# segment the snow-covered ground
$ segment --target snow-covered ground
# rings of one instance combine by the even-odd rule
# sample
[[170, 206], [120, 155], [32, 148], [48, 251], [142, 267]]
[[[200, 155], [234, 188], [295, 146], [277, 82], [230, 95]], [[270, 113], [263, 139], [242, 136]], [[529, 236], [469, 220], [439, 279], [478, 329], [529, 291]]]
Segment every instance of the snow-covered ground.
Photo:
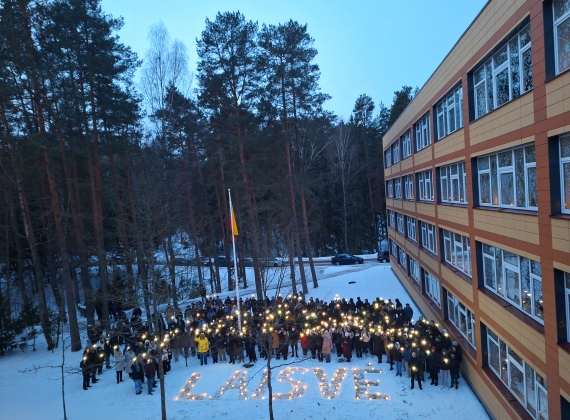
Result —
[[[401, 419], [416, 418], [440, 420], [453, 419], [488, 419], [485, 411], [465, 381], [461, 379], [459, 389], [443, 390], [425, 383], [423, 390], [410, 390], [409, 378], [397, 378], [386, 363], [380, 364], [373, 358], [353, 359], [351, 363], [341, 363], [334, 358], [330, 365], [311, 359], [291, 364], [291, 358], [279, 368], [279, 361], [273, 360], [274, 371], [273, 392], [287, 394], [293, 390], [291, 380], [299, 387], [291, 399], [273, 401], [275, 419], [327, 419], [378, 418]], [[257, 393], [257, 400], [253, 395], [259, 387], [263, 374], [263, 359], [249, 370], [239, 365], [219, 364], [200, 367], [197, 358], [189, 358], [187, 368], [182, 357], [179, 363], [172, 363], [172, 370], [165, 376], [168, 419], [194, 419], [229, 418], [233, 420], [268, 418], [267, 393]], [[59, 369], [62, 359], [61, 348], [49, 354], [41, 344], [36, 352], [8, 352], [0, 361], [0, 394], [2, 398], [1, 419], [63, 419], [61, 373]], [[160, 391], [149, 397], [144, 387], [142, 395], [135, 395], [134, 385], [125, 373], [125, 383], [117, 384], [114, 371], [105, 371], [89, 391], [83, 391], [81, 374], [74, 374], [64, 378], [68, 419], [160, 419]], [[361, 266], [324, 266], [318, 268], [319, 288], [310, 290], [309, 296], [329, 300], [337, 296], [367, 299], [371, 301], [377, 297], [399, 299], [404, 303], [411, 302], [416, 319], [420, 314], [388, 265], [367, 261]], [[335, 395], [335, 385], [319, 387], [319, 381], [329, 382], [337, 372], [336, 382], [344, 375], [337, 369], [348, 369]], [[380, 369], [383, 373], [364, 373], [364, 382], [370, 383], [368, 387], [355, 385], [355, 380], [364, 369]], [[82, 353], [65, 353], [67, 366], [78, 367]], [[238, 371], [243, 373], [247, 389], [240, 397]], [[197, 374], [201, 376], [190, 391], [180, 392], [190, 379], [196, 380]], [[226, 386], [222, 396], [219, 390], [234, 377], [236, 389]], [[382, 398], [368, 400], [379, 392]], [[188, 393], [198, 397], [194, 401]], [[33, 368], [40, 369], [22, 373]]]

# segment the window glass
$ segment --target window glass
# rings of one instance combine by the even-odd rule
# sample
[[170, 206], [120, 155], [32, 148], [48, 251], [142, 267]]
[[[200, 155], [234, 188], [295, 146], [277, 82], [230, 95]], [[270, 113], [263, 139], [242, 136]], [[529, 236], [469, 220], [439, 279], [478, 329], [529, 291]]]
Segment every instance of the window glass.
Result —
[[561, 73], [570, 67], [570, 24], [569, 13], [570, 2], [567, 0], [553, 0], [554, 21], [555, 31], [554, 29], [555, 41], [556, 69], [557, 73]]
[[499, 348], [498, 344], [490, 340], [489, 340], [488, 344], [489, 358], [489, 365], [498, 375], [500, 372], [500, 363]]
[[524, 376], [522, 371], [516, 364], [510, 363], [510, 388], [513, 393], [523, 402], [525, 401], [524, 380]]

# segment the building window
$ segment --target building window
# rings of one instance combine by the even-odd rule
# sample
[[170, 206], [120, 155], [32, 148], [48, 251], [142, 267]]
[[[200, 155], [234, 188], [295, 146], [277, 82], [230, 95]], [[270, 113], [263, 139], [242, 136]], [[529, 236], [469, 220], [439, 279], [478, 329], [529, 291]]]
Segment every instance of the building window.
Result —
[[441, 199], [442, 202], [465, 204], [467, 203], [466, 178], [465, 166], [464, 162], [459, 162], [453, 164], [444, 166], [440, 168], [440, 177]]
[[537, 185], [535, 151], [534, 143], [522, 147], [506, 150], [477, 158], [477, 164], [479, 183], [479, 205], [484, 206], [491, 206], [532, 210], [537, 210]]
[[440, 298], [440, 284], [438, 280], [428, 272], [424, 269], [424, 290], [427, 295], [436, 303], [438, 307], [441, 307]]
[[533, 85], [532, 76], [532, 68], [530, 26], [529, 24], [501, 48], [484, 64], [473, 72], [475, 119], [480, 118], [494, 109], [499, 107], [532, 89]]
[[398, 260], [400, 265], [405, 269], [407, 268], [406, 259], [406, 254], [404, 250], [400, 247], [398, 247]]
[[400, 160], [399, 141], [397, 140], [393, 143], [392, 148], [392, 164], [395, 164], [399, 162]]
[[434, 201], [433, 187], [432, 170], [428, 170], [426, 171], [420, 172], [415, 175], [418, 181], [418, 196], [419, 200], [424, 201]]
[[438, 140], [450, 134], [463, 127], [463, 111], [462, 102], [463, 98], [462, 91], [462, 87], [459, 86], [452, 91], [441, 101], [436, 105], [437, 121], [436, 128]]
[[429, 113], [425, 114], [414, 126], [415, 130], [415, 136], [416, 152], [417, 152], [427, 147], [431, 144], [430, 131], [429, 117]]
[[554, 21], [555, 63], [556, 63], [556, 75], [570, 68], [570, 1], [566, 0], [555, 0], [552, 2]]
[[447, 305], [448, 319], [460, 332], [474, 348], [476, 348], [475, 331], [475, 319], [473, 313], [468, 309], [456, 298], [449, 292], [447, 292]]
[[413, 200], [414, 198], [414, 182], [413, 175], [411, 174], [403, 177], [404, 181], [404, 198], [407, 200]]
[[391, 145], [385, 152], [385, 167], [387, 168], [391, 166], [392, 166], [391, 153]]
[[417, 241], [416, 236], [416, 219], [412, 217], [408, 216], [406, 216], [406, 230], [407, 236], [410, 240]]
[[540, 263], [507, 251], [482, 243], [483, 263], [483, 274], [485, 287], [521, 310], [543, 325], [543, 305], [542, 290], [541, 267]]
[[396, 259], [397, 257], [397, 246], [395, 241], [393, 240], [391, 240], [391, 253]]
[[493, 332], [487, 326], [487, 342], [488, 356], [487, 363], [495, 375], [499, 378], [533, 418], [539, 420], [548, 419], [548, 404], [547, 381], [543, 378], [529, 365], [521, 358], [515, 350], [510, 347]]
[[442, 229], [444, 244], [444, 255], [445, 261], [470, 277], [472, 276], [470, 253], [470, 243], [468, 237], [460, 235], [459, 234]]
[[402, 152], [402, 159], [406, 159], [408, 157], [412, 155], [411, 139], [411, 135], [410, 130], [409, 130], [400, 137]]
[[401, 182], [401, 178], [395, 178], [394, 181], [395, 198], [398, 199], [402, 199], [402, 193]]
[[388, 210], [389, 224], [390, 227], [395, 229], [395, 218], [394, 211], [392, 210]]
[[397, 228], [400, 233], [404, 234], [404, 229], [403, 214], [401, 213], [396, 213], [396, 216]]
[[436, 229], [434, 225], [421, 221], [420, 220], [421, 240], [421, 246], [424, 248], [437, 255]]
[[390, 180], [386, 181], [386, 193], [388, 198], [393, 198], [393, 180]]
[[[570, 213], [570, 136], [561, 137], [559, 142], [560, 152], [560, 163], [561, 185], [561, 193], [563, 205], [560, 210], [565, 213]], [[569, 46], [570, 49], [570, 43]]]
[[408, 258], [409, 266], [409, 273], [412, 278], [419, 284], [420, 280], [420, 267], [417, 261], [408, 255], [407, 258]]

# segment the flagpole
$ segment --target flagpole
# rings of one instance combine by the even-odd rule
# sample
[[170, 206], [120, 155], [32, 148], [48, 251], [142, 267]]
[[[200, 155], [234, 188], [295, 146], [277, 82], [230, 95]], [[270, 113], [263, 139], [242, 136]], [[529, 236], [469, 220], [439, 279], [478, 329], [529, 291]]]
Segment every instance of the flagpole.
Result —
[[229, 188], [228, 190], [230, 209], [230, 218], [231, 222], [230, 227], [232, 235], [232, 239], [234, 266], [235, 284], [236, 300], [238, 311], [238, 331], [242, 331], [241, 318], [241, 314], [239, 290], [239, 278], [237, 268], [237, 262], [235, 244], [235, 238], [233, 230], [233, 227], [235, 223], [232, 203], [231, 196], [231, 192]]

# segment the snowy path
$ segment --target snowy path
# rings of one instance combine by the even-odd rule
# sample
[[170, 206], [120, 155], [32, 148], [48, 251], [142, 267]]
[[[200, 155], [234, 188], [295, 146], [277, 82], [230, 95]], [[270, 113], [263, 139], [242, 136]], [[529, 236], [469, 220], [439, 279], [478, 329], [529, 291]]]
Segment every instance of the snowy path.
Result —
[[[373, 358], [353, 359], [352, 363], [340, 363], [334, 357], [332, 363], [326, 364], [310, 359], [293, 364], [291, 368], [306, 368], [306, 372], [291, 372], [291, 378], [307, 387], [302, 397], [274, 402], [275, 419], [353, 419], [357, 413], [358, 418], [368, 418], [454, 420], [468, 418], [474, 420], [489, 418], [468, 386], [460, 379], [460, 389], [444, 390], [425, 384], [423, 390], [410, 390], [408, 378], [397, 378], [386, 363], [378, 364]], [[234, 420], [268, 419], [267, 400], [253, 399], [253, 395], [260, 382], [263, 370], [262, 361], [249, 370], [237, 365], [219, 364], [200, 367], [197, 358], [190, 358], [188, 368], [181, 357], [180, 363], [173, 363], [173, 369], [166, 377], [167, 414], [169, 419], [204, 419], [228, 417]], [[0, 419], [31, 419], [35, 418], [62, 419], [61, 384], [59, 370], [45, 367], [33, 373], [20, 373], [33, 366], [49, 366], [61, 363], [61, 352], [48, 353], [41, 346], [37, 352], [12, 352], [1, 358], [0, 391], [3, 401]], [[89, 391], [82, 390], [80, 374], [66, 377], [66, 389], [68, 418], [72, 420], [109, 419], [121, 419], [154, 420], [160, 418], [160, 395], [147, 396], [145, 389], [142, 395], [135, 395], [133, 382], [126, 377], [125, 382], [117, 385], [114, 371], [106, 371]], [[410, 301], [403, 287], [396, 278], [387, 264], [368, 264], [360, 266], [336, 267], [319, 267], [319, 288], [310, 291], [310, 296], [331, 300], [335, 295], [373, 300], [377, 297], [393, 298], [399, 297], [404, 304]], [[378, 392], [390, 398], [373, 400], [357, 399], [353, 369], [369, 369], [368, 362], [376, 369], [384, 369], [384, 373], [366, 373], [365, 379], [371, 381], [380, 380], [379, 386], [369, 386], [370, 394]], [[323, 369], [329, 382], [337, 369], [348, 368], [347, 376], [341, 384], [337, 395], [330, 399], [321, 395], [315, 369]], [[218, 399], [209, 400], [237, 370], [247, 371], [247, 400], [241, 400], [237, 390], [229, 389]], [[194, 372], [202, 375], [191, 392], [195, 394], [207, 394], [206, 399], [197, 401], [185, 399], [174, 400]], [[290, 383], [277, 382], [277, 375], [285, 366], [274, 372], [274, 392], [288, 393], [292, 388]], [[66, 357], [71, 367], [78, 366], [81, 354], [67, 352]], [[414, 307], [414, 319], [420, 314]]]

